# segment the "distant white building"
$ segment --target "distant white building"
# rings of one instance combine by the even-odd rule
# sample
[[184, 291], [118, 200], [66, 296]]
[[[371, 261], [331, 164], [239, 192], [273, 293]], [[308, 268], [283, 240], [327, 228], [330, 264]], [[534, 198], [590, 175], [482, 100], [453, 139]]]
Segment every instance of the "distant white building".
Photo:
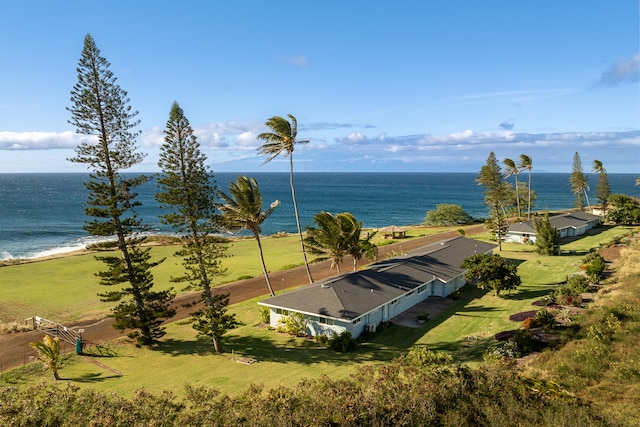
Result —
[[[550, 225], [560, 232], [560, 238], [578, 236], [584, 234], [589, 230], [599, 226], [601, 222], [601, 217], [581, 211], [576, 211], [565, 214], [549, 216]], [[535, 228], [532, 221], [522, 222], [510, 225], [504, 239], [505, 242], [518, 243], [535, 243], [536, 236]]]
[[460, 266], [465, 259], [477, 253], [491, 253], [497, 245], [462, 237], [458, 237], [418, 249], [405, 256], [395, 257], [372, 264], [366, 269], [345, 274], [264, 300], [258, 303], [270, 309], [270, 326], [277, 327], [280, 319], [293, 313], [301, 313], [307, 320], [307, 334], [311, 336], [339, 334], [348, 331], [356, 338], [365, 330], [375, 331], [377, 325], [400, 314], [431, 296], [446, 297], [466, 284], [464, 273]]

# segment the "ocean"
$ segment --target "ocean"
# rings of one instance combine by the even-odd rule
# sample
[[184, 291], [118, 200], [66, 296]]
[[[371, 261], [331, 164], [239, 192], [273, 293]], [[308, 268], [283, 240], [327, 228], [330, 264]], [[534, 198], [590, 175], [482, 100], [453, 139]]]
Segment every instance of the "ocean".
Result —
[[[392, 225], [414, 225], [422, 223], [427, 211], [435, 209], [437, 204], [452, 203], [460, 205], [473, 217], [482, 218], [488, 215], [484, 202], [483, 188], [475, 183], [476, 173], [294, 173], [294, 182], [302, 227], [314, 226], [313, 217], [319, 210], [333, 213], [350, 212], [366, 227], [377, 228]], [[0, 260], [16, 258], [36, 258], [80, 249], [97, 239], [84, 232], [83, 225], [87, 192], [82, 184], [89, 176], [77, 173], [39, 173], [35, 174], [0, 174]], [[280, 232], [296, 233], [296, 227], [288, 173], [255, 173], [247, 175], [255, 177], [258, 182], [265, 208], [274, 200], [280, 200], [281, 204], [263, 225], [263, 234], [268, 235]], [[574, 197], [569, 188], [569, 174], [545, 173], [532, 173], [532, 188], [538, 195], [534, 210], [558, 210], [572, 208]], [[153, 198], [157, 186], [152, 181], [138, 188], [138, 200], [143, 204], [137, 210], [140, 217], [151, 229], [159, 233], [171, 233], [171, 229], [159, 222], [161, 210]], [[608, 174], [612, 192], [640, 196], [640, 188], [635, 186], [636, 174]], [[219, 188], [228, 193], [229, 183], [236, 180], [238, 173], [215, 173], [214, 177]], [[589, 198], [594, 204], [597, 175], [591, 173], [589, 182], [591, 187]], [[522, 172], [518, 178], [525, 181], [528, 175]]]

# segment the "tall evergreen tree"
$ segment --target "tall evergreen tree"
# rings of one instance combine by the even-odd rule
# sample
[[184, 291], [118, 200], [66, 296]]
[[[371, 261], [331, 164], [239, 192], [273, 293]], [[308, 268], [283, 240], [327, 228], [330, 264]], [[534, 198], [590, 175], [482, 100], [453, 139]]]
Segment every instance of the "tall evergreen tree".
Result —
[[259, 149], [259, 154], [266, 154], [268, 157], [265, 163], [269, 162], [281, 154], [289, 158], [290, 176], [290, 185], [298, 234], [309, 283], [314, 283], [307, 258], [299, 217], [297, 202], [293, 177], [293, 153], [296, 144], [307, 144], [309, 140], [301, 140], [297, 139], [297, 120], [293, 115], [288, 114], [290, 121], [278, 116], [274, 116], [267, 120], [265, 124], [272, 131], [259, 134], [257, 138], [266, 141]]
[[192, 325], [200, 334], [211, 338], [216, 353], [222, 351], [221, 338], [227, 330], [236, 327], [235, 316], [227, 313], [228, 295], [212, 295], [212, 277], [224, 273], [220, 260], [225, 255], [226, 241], [216, 235], [220, 230], [215, 198], [216, 194], [213, 178], [206, 165], [206, 156], [201, 152], [199, 143], [187, 118], [177, 102], [173, 102], [166, 127], [164, 142], [161, 148], [159, 164], [161, 175], [156, 179], [160, 190], [155, 194], [155, 198], [167, 212], [161, 216], [161, 221], [171, 226], [183, 235], [184, 246], [175, 254], [183, 259], [185, 274], [171, 279], [177, 282], [187, 282], [190, 289], [198, 289], [202, 291], [200, 301], [204, 307], [192, 313]]
[[596, 189], [596, 197], [601, 205], [602, 207], [603, 213], [606, 217], [608, 206], [608, 199], [611, 194], [611, 190], [606, 169], [603, 166], [602, 162], [598, 160], [594, 160], [593, 168], [596, 173], [599, 173], [598, 183]]
[[536, 234], [536, 240], [535, 242], [536, 252], [541, 255], [559, 255], [560, 243], [559, 245], [560, 234], [558, 230], [551, 225], [548, 215], [546, 212], [543, 218], [536, 218], [533, 223]]
[[575, 152], [573, 159], [572, 172], [569, 179], [571, 189], [575, 196], [575, 200], [574, 205], [577, 209], [582, 210], [585, 208], [585, 199], [588, 207], [590, 205], [587, 192], [589, 190], [588, 181], [588, 176], [583, 171], [580, 157], [578, 152]]
[[479, 175], [476, 179], [477, 184], [484, 186], [485, 202], [490, 211], [490, 217], [487, 222], [487, 226], [497, 239], [500, 251], [502, 248], [502, 240], [508, 229], [508, 223], [505, 211], [505, 204], [509, 197], [509, 186], [504, 182], [499, 163], [494, 153], [492, 151], [486, 161], [486, 165], [482, 166]]
[[144, 345], [150, 345], [165, 334], [161, 324], [164, 319], [171, 317], [176, 313], [168, 306], [174, 294], [170, 291], [154, 292], [151, 268], [160, 262], [150, 262], [149, 249], [140, 248], [141, 238], [135, 237], [135, 232], [145, 229], [134, 210], [139, 204], [134, 188], [150, 180], [147, 176], [124, 177], [120, 172], [141, 162], [145, 156], [137, 151], [136, 139], [140, 132], [133, 130], [138, 125], [137, 111], [132, 111], [126, 92], [117, 85], [108, 61], [101, 55], [92, 37], [87, 34], [77, 70], [78, 80], [71, 92], [70, 123], [76, 127], [76, 132], [88, 137], [76, 149], [76, 157], [68, 159], [73, 162], [86, 164], [92, 171], [85, 185], [89, 192], [85, 214], [93, 219], [85, 222], [84, 227], [90, 234], [98, 236], [115, 236], [120, 254], [95, 257], [107, 264], [107, 270], [98, 273], [101, 285], [116, 286], [117, 290], [99, 294], [103, 301], [120, 302], [112, 311], [115, 327], [122, 330], [133, 329], [128, 335]]
[[531, 180], [532, 162], [532, 158], [525, 154], [520, 154], [520, 160], [517, 166], [522, 170], [528, 170], [528, 202], [527, 215], [527, 219], [530, 220], [531, 213], [532, 199]]

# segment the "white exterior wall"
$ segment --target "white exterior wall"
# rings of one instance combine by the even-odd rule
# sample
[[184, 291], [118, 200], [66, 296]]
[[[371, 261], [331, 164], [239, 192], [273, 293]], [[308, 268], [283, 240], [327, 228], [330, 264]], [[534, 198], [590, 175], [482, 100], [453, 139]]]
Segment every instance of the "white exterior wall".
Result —
[[[372, 325], [377, 327], [381, 322], [386, 321], [400, 314], [425, 300], [430, 296], [436, 296], [445, 297], [466, 285], [463, 273], [446, 283], [436, 279], [426, 283], [374, 310], [360, 317], [356, 323], [346, 321], [332, 320], [333, 324], [324, 323], [319, 321], [319, 316], [304, 315], [308, 320], [306, 333], [310, 336], [327, 335], [339, 335], [346, 331], [350, 332], [355, 339]], [[277, 312], [277, 309], [270, 307], [270, 326], [274, 328], [278, 327], [280, 319], [287, 316]]]

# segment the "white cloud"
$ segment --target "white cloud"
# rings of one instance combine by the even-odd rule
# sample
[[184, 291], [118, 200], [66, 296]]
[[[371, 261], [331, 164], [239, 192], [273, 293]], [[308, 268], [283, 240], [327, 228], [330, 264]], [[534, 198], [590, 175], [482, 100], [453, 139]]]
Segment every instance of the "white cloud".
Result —
[[59, 149], [65, 149], [77, 147], [79, 143], [88, 138], [87, 136], [77, 134], [71, 131], [59, 132], [16, 132], [2, 131], [0, 134], [0, 150], [36, 150]]
[[599, 80], [595, 86], [614, 86], [619, 84], [635, 82], [640, 79], [640, 53], [636, 53], [630, 60], [623, 58], [619, 59], [616, 63], [612, 64], [608, 69], [604, 71]]
[[242, 150], [249, 149], [257, 149], [260, 144], [256, 137], [257, 135], [251, 131], [247, 131], [242, 133], [236, 137], [236, 141], [238, 148]]

